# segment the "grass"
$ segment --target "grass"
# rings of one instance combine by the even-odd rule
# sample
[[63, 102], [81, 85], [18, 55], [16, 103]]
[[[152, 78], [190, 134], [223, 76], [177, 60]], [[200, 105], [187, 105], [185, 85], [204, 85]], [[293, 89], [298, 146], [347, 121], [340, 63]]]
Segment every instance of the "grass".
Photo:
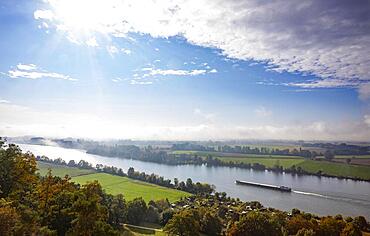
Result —
[[117, 176], [104, 173], [97, 173], [92, 170], [88, 170], [42, 162], [38, 162], [39, 173], [42, 175], [46, 174], [49, 168], [52, 169], [52, 174], [58, 176], [63, 177], [68, 174], [73, 179], [71, 180], [77, 183], [82, 184], [96, 180], [101, 184], [103, 188], [106, 192], [114, 195], [119, 194], [123, 194], [126, 200], [131, 200], [138, 197], [142, 197], [147, 202], [150, 200], [158, 200], [167, 198], [171, 202], [177, 201], [182, 197], [191, 195], [185, 192], [152, 184], [141, 181], [134, 180], [126, 177]]
[[342, 163], [323, 161], [306, 160], [302, 158], [268, 158], [264, 157], [262, 158], [240, 157], [217, 157], [225, 162], [230, 162], [230, 161], [242, 163], [251, 163], [249, 164], [257, 163], [265, 165], [267, 167], [272, 167], [275, 165], [283, 166], [284, 168], [288, 168], [294, 165], [301, 168], [306, 171], [310, 173], [317, 173], [320, 169], [323, 173], [331, 175], [338, 176], [356, 177], [370, 180], [370, 166], [361, 165], [357, 165]]
[[264, 158], [259, 158], [247, 157], [249, 158], [243, 157], [217, 157], [221, 160], [225, 162], [230, 162], [230, 161], [242, 163], [251, 163], [249, 164], [257, 163], [265, 165], [267, 167], [272, 167], [276, 165], [283, 166], [284, 168], [288, 168], [292, 166], [292, 165], [296, 165], [302, 162], [304, 162], [304, 159], [300, 158], [288, 158], [270, 158], [262, 157]]
[[322, 172], [330, 175], [343, 176], [353, 177], [357, 177], [365, 179], [370, 179], [370, 167], [368, 166], [350, 165], [346, 164], [329, 162], [325, 161], [320, 161], [306, 160], [296, 165], [299, 166], [306, 171], [313, 173], [317, 173], [317, 171], [321, 170]]
[[171, 202], [177, 201], [182, 197], [191, 195], [188, 193], [156, 185], [130, 179], [126, 177], [117, 176], [104, 173], [95, 173], [91, 174], [74, 177], [73, 176], [72, 181], [82, 184], [96, 180], [98, 180], [101, 185], [106, 192], [114, 195], [122, 193], [126, 200], [131, 200], [138, 197], [141, 197], [147, 202], [151, 200], [158, 200], [167, 198]]
[[234, 157], [241, 158], [269, 158], [288, 159], [303, 159], [303, 157], [299, 156], [278, 155], [262, 154], [249, 154], [233, 153], [217, 152], [197, 151], [180, 150], [178, 151], [172, 151], [173, 154], [196, 154], [203, 157], [204, 156], [211, 155], [215, 157], [225, 157], [236, 158]]
[[168, 235], [166, 233], [162, 231], [158, 231], [145, 229], [138, 228], [130, 226], [125, 226], [125, 231], [123, 232], [123, 236], [150, 236], [148, 235], [157, 236], [164, 236]]
[[336, 155], [335, 158], [341, 159], [345, 159], [355, 157], [357, 159], [362, 159], [366, 158], [365, 159], [369, 158], [370, 160], [370, 155]]
[[79, 168], [72, 167], [68, 167], [61, 165], [57, 165], [55, 164], [38, 161], [37, 163], [38, 171], [42, 176], [46, 175], [49, 169], [52, 169], [52, 174], [56, 176], [65, 177], [63, 176], [68, 175], [71, 177], [89, 174], [94, 173], [94, 170], [79, 169]]

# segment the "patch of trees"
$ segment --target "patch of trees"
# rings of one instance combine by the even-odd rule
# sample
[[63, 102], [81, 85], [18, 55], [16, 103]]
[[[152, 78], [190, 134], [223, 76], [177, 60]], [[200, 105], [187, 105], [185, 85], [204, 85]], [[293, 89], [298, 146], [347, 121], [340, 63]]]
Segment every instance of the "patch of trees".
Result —
[[87, 153], [111, 157], [118, 157], [143, 161], [147, 162], [151, 162], [167, 164], [171, 165], [192, 164], [199, 165], [203, 163], [202, 158], [196, 155], [184, 154], [172, 154], [162, 150], [154, 149], [150, 146], [142, 149], [136, 146], [132, 145], [116, 145], [112, 146], [106, 145], [97, 145], [87, 149]]
[[313, 147], [325, 149], [330, 151], [335, 155], [366, 155], [370, 154], [370, 146], [354, 145], [343, 143], [338, 144], [328, 143], [303, 143], [304, 148], [305, 147]]
[[302, 212], [297, 209], [293, 209], [291, 213], [281, 211], [271, 208], [265, 208], [258, 202], [243, 202], [237, 199], [231, 198], [219, 193], [214, 195], [210, 195], [206, 197], [195, 196], [183, 199], [175, 204], [174, 211], [175, 213], [165, 226], [164, 230], [171, 235], [199, 235], [203, 234], [212, 235], [249, 236], [265, 236], [274, 235], [278, 236], [289, 235], [297, 235], [306, 236], [310, 235], [319, 236], [350, 236], [358, 236], [362, 235], [361, 231], [369, 231], [369, 225], [364, 217], [360, 216], [355, 218], [348, 217], [344, 219], [341, 215], [320, 217], [308, 213]]

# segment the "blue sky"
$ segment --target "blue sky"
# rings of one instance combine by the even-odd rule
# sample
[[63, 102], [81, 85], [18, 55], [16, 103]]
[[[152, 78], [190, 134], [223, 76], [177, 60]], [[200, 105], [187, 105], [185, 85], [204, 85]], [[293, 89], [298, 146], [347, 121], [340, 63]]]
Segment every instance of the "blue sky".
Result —
[[[369, 33], [362, 21], [368, 20], [364, 14], [370, 10], [362, 6], [367, 1], [359, 1], [359, 5], [348, 7], [344, 1], [335, 5], [335, 14], [325, 13], [334, 6], [316, 1], [299, 5], [293, 1], [267, 1], [262, 5], [256, 1], [201, 1], [195, 5], [191, 2], [164, 1], [159, 4], [148, 1], [86, 1], [55, 1], [0, 1], [0, 135], [38, 135], [68, 137], [159, 139], [304, 139], [331, 140], [366, 140], [370, 139], [369, 78]], [[322, 19], [313, 14], [320, 14], [320, 10], [326, 14]], [[278, 4], [282, 10], [274, 11]], [[288, 19], [296, 19], [296, 25]], [[270, 17], [260, 18], [267, 13]]]

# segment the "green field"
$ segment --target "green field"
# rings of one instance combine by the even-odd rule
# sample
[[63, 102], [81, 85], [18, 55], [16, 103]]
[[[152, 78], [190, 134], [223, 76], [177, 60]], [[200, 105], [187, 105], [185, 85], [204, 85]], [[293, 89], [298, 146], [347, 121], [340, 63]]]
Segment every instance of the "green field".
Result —
[[104, 173], [94, 173], [96, 174], [91, 174], [74, 177], [73, 176], [72, 181], [82, 184], [96, 180], [98, 180], [106, 192], [114, 195], [122, 193], [127, 200], [131, 200], [139, 196], [143, 197], [143, 199], [147, 202], [150, 200], [158, 200], [167, 198], [170, 202], [174, 202], [182, 197], [191, 195], [188, 193], [147, 183], [140, 181], [130, 179], [126, 177], [117, 176]]
[[43, 177], [47, 173], [49, 168], [52, 169], [52, 174], [56, 176], [64, 177], [65, 175], [69, 175], [70, 177], [84, 175], [94, 173], [94, 171], [92, 170], [81, 169], [72, 167], [68, 167], [60, 165], [50, 164], [52, 163], [40, 162], [41, 161], [37, 162], [38, 171]]
[[52, 174], [54, 175], [64, 177], [62, 176], [68, 175], [72, 177], [72, 181], [80, 184], [84, 184], [91, 181], [98, 180], [101, 185], [106, 192], [115, 195], [120, 193], [123, 194], [126, 200], [131, 200], [138, 197], [142, 197], [147, 202], [150, 200], [156, 200], [163, 199], [167, 198], [170, 202], [176, 201], [185, 196], [189, 196], [190, 194], [185, 192], [156, 185], [140, 181], [135, 180], [125, 177], [117, 176], [104, 173], [97, 173], [92, 170], [87, 170], [76, 168], [58, 165], [42, 162], [38, 162], [39, 173], [42, 175], [46, 174], [49, 168], [52, 169]]
[[288, 168], [292, 166], [292, 165], [296, 165], [302, 162], [304, 162], [304, 158], [270, 158], [264, 157], [260, 158], [248, 157], [219, 157], [217, 158], [225, 162], [229, 162], [231, 161], [241, 163], [248, 163], [250, 164], [257, 163], [265, 165], [267, 167], [272, 167], [276, 165], [283, 166], [284, 168]]
[[127, 226], [124, 227], [125, 229], [124, 233], [123, 231], [123, 236], [147, 236], [151, 235], [156, 236], [165, 236], [168, 235], [164, 232], [160, 230], [156, 230], [146, 229], [140, 228], [140, 226], [138, 227], [125, 225]]
[[365, 179], [370, 179], [370, 167], [368, 166], [350, 165], [346, 164], [329, 162], [325, 161], [320, 161], [306, 160], [302, 162], [297, 165], [308, 172], [315, 173], [320, 170], [324, 173], [331, 175], [341, 176], [358, 177]]
[[198, 151], [194, 151], [180, 150], [178, 151], [172, 151], [173, 154], [196, 154], [203, 157], [206, 157], [207, 155], [211, 155], [215, 157], [219, 157], [242, 158], [269, 158], [288, 159], [303, 159], [303, 157], [299, 156], [278, 155], [262, 154], [250, 154], [234, 153], [214, 152]]
[[306, 160], [302, 158], [267, 158], [265, 157], [261, 158], [239, 157], [217, 157], [221, 160], [225, 162], [230, 162], [230, 161], [242, 163], [251, 163], [249, 164], [257, 163], [265, 165], [267, 167], [272, 167], [276, 165], [283, 166], [284, 168], [288, 168], [294, 165], [297, 167], [299, 166], [304, 170], [310, 173], [316, 173], [320, 170], [324, 173], [329, 175], [340, 176], [357, 177], [365, 179], [370, 179], [370, 166], [357, 165], [342, 163], [322, 161]]
[[341, 159], [345, 158], [344, 159], [350, 158], [354, 158], [353, 157], [357, 159], [370, 159], [370, 155], [336, 155], [335, 158]]

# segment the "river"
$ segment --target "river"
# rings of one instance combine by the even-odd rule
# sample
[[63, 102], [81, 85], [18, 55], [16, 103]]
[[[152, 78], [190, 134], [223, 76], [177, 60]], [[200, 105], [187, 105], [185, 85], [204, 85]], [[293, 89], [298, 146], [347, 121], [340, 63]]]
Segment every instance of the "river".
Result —
[[[106, 157], [88, 154], [82, 150], [68, 149], [59, 147], [34, 145], [19, 144], [23, 151], [30, 151], [36, 155], [44, 155], [50, 158], [63, 158], [67, 163], [70, 159], [76, 161], [83, 160], [88, 161], [94, 165], [99, 164], [114, 166], [121, 168], [126, 172], [129, 167], [133, 167], [138, 171], [145, 171], [147, 174], [154, 173], [169, 179], [177, 178], [184, 181], [189, 177], [195, 182], [205, 182], [216, 186], [216, 190], [220, 192], [224, 191], [231, 197], [239, 198], [246, 201], [251, 201], [255, 200], [260, 202], [265, 206], [289, 211], [293, 208], [297, 208], [302, 210], [320, 215], [332, 215], [341, 214], [345, 216], [353, 216], [362, 215], [370, 220], [370, 183], [366, 182], [349, 180], [342, 180], [335, 178], [308, 176], [300, 176], [288, 174], [282, 174], [265, 171], [256, 171], [247, 169], [224, 167], [213, 167], [190, 165], [173, 166], [161, 164], [126, 159]], [[283, 192], [250, 186], [236, 185], [235, 179], [261, 183], [287, 186], [292, 188], [292, 192]]]

